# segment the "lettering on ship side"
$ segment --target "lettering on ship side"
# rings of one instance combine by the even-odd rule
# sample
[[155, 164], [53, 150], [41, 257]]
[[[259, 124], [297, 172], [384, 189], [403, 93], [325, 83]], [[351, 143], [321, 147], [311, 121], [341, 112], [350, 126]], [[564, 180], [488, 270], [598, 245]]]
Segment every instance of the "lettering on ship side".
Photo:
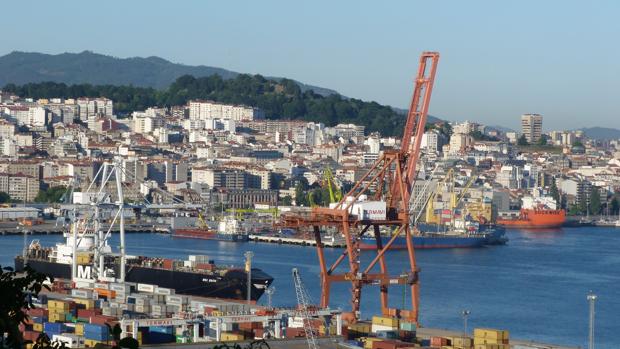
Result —
[[217, 281], [217, 279], [209, 278], [203, 278], [202, 281], [205, 282], [212, 283], [216, 283]]
[[82, 279], [90, 281], [92, 281], [92, 270], [91, 266], [87, 265], [78, 265], [77, 274], [77, 279]]

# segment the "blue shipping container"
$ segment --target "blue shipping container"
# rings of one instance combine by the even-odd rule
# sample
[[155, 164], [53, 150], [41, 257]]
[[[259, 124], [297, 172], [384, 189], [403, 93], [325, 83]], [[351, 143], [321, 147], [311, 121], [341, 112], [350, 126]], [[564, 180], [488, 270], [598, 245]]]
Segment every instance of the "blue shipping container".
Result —
[[65, 331], [65, 325], [62, 323], [55, 323], [45, 322], [44, 325], [44, 332], [48, 334], [59, 334]]
[[98, 333], [107, 335], [108, 333], [109, 335], [109, 329], [106, 325], [92, 324], [85, 324], [84, 327], [84, 332]]
[[32, 317], [32, 321], [35, 323], [42, 324], [49, 321], [47, 317]]
[[158, 333], [169, 334], [173, 334], [174, 332], [174, 328], [171, 326], [150, 326], [149, 328], [149, 332], [151, 333], [155, 332]]
[[147, 337], [143, 337], [143, 343], [146, 344], [159, 344], [176, 342], [176, 337], [172, 334], [157, 332], [150, 332], [145, 336]]
[[107, 333], [91, 332], [84, 332], [84, 337], [88, 339], [100, 341], [106, 341], [110, 339], [108, 334]]

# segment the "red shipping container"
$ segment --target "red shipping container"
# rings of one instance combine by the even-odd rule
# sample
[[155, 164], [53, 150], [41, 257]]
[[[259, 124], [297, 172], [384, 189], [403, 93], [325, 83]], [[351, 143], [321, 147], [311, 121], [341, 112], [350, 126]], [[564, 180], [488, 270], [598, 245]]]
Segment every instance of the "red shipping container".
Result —
[[437, 347], [446, 346], [448, 345], [448, 339], [443, 337], [432, 337], [431, 336], [430, 341], [431, 346]]
[[197, 263], [196, 265], [196, 269], [204, 270], [208, 270], [209, 271], [214, 269], [214, 265], [213, 264], [203, 263]]
[[40, 334], [39, 332], [31, 331], [25, 331], [24, 330], [23, 335], [24, 340], [35, 341], [38, 337]]
[[305, 333], [303, 328], [293, 328], [287, 327], [286, 330], [286, 337], [290, 339], [292, 338], [305, 337]]
[[78, 309], [77, 312], [77, 317], [82, 318], [89, 318], [93, 316], [100, 315], [101, 315], [101, 309]]
[[163, 268], [168, 270], [172, 270], [173, 268], [173, 260], [171, 259], [164, 259], [163, 262]]
[[47, 317], [48, 315], [48, 310], [43, 308], [33, 308], [35, 309], [30, 309], [27, 311], [28, 315], [32, 316], [41, 317]]
[[91, 316], [89, 322], [92, 324], [96, 324], [103, 325], [107, 323], [111, 325], [112, 325], [118, 321], [118, 319], [114, 317], [102, 315], [97, 315], [95, 316]]
[[411, 347], [411, 343], [401, 342], [402, 341], [388, 340], [384, 340], [382, 341], [374, 341], [372, 344], [372, 349], [391, 349], [404, 348]]

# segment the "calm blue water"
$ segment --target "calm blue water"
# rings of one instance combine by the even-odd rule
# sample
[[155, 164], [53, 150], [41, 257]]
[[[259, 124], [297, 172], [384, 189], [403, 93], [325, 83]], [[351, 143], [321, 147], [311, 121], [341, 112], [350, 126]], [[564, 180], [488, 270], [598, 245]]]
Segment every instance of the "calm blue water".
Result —
[[[461, 311], [466, 308], [471, 311], [469, 328], [480, 326], [510, 329], [512, 337], [566, 345], [586, 346], [588, 309], [586, 298], [587, 290], [592, 290], [598, 295], [596, 321], [597, 348], [617, 348], [618, 344], [613, 341], [620, 330], [620, 231], [612, 228], [565, 228], [554, 232], [534, 233], [514, 230], [506, 232], [510, 239], [509, 245], [467, 250], [422, 250], [417, 252], [417, 259], [421, 269], [421, 322], [424, 326], [460, 330], [462, 326]], [[275, 277], [274, 305], [294, 305], [295, 298], [290, 269], [297, 266], [315, 301], [319, 299], [318, 275], [319, 270], [315, 249], [307, 247], [281, 246], [258, 243], [234, 243], [173, 238], [154, 234], [134, 234], [127, 237], [129, 253], [178, 258], [184, 258], [189, 254], [208, 254], [219, 264], [242, 265], [243, 253], [249, 249], [255, 252], [254, 266], [261, 268]], [[22, 250], [23, 237], [0, 237], [0, 265], [12, 264], [12, 257]], [[365, 291], [362, 310], [365, 317], [379, 312], [378, 291], [372, 288]], [[331, 306], [348, 308], [349, 286], [344, 284], [334, 289]], [[407, 269], [406, 252], [392, 251], [389, 256], [391, 270], [397, 274]], [[391, 304], [402, 306], [404, 292], [400, 289], [392, 289]], [[61, 240], [61, 236], [34, 236], [47, 245]], [[326, 250], [327, 259], [330, 263], [341, 253], [337, 250]], [[373, 252], [364, 253], [364, 259], [369, 261]]]

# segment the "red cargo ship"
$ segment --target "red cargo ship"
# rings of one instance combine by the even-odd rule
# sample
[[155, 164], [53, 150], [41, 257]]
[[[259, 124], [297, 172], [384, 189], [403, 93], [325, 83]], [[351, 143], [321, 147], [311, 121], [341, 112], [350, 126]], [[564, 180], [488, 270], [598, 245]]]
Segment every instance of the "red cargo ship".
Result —
[[529, 229], [552, 228], [556, 228], [562, 226], [566, 220], [565, 211], [562, 209], [558, 210], [542, 209], [521, 209], [519, 216], [513, 219], [498, 219], [496, 224], [511, 228], [525, 228]]

